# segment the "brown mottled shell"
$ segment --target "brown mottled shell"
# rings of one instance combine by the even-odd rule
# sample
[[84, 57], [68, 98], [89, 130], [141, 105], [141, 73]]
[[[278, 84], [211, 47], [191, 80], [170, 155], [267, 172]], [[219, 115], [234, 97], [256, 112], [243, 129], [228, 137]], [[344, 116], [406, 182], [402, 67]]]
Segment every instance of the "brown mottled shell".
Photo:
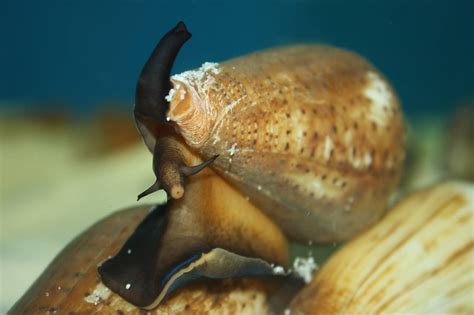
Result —
[[97, 223], [74, 240], [59, 254], [40, 277], [16, 304], [10, 310], [8, 314], [151, 314], [265, 314], [268, 310], [268, 297], [278, 286], [271, 280], [255, 279], [228, 279], [210, 282], [201, 282], [183, 287], [153, 310], [146, 311], [132, 305], [103, 285], [97, 273], [97, 266], [111, 255], [116, 253], [138, 224], [148, 213], [150, 207], [141, 207], [118, 212]]
[[229, 179], [282, 227], [289, 236], [300, 240], [327, 241], [346, 240], [380, 218], [386, 207], [389, 196], [398, 183], [405, 154], [403, 120], [397, 96], [383, 75], [364, 59], [356, 54], [329, 46], [303, 45], [272, 49], [251, 54], [219, 64], [205, 64], [199, 69], [172, 76], [174, 88], [170, 94], [171, 103], [168, 118], [174, 122], [187, 143], [207, 158], [220, 154], [213, 166], [223, 175]]
[[308, 286], [300, 292], [291, 305], [291, 314], [317, 315], [348, 314], [474, 314], [474, 187], [473, 183], [449, 182], [413, 193], [404, 199], [395, 207], [378, 224], [344, 247], [327, 262]]

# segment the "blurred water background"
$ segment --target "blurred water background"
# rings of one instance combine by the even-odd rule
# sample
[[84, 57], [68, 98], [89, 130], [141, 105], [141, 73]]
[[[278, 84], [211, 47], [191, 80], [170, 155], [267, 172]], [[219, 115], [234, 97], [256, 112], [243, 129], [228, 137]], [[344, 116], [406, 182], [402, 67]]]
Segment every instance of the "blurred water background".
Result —
[[[168, 1], [126, 0], [77, 1], [69, 0], [43, 1], [5, 0], [0, 3], [0, 29], [2, 42], [0, 53], [0, 313], [5, 313], [39, 274], [53, 257], [70, 239], [99, 218], [114, 210], [136, 204], [135, 196], [152, 182], [151, 157], [140, 141], [132, 123], [132, 112], [135, 84], [140, 70], [159, 38], [179, 20], [185, 21], [193, 36], [180, 53], [173, 72], [194, 68], [207, 61], [221, 61], [266, 47], [303, 42], [327, 43], [354, 50], [367, 58], [386, 74], [397, 90], [410, 123], [417, 167], [410, 166], [418, 185], [426, 185], [442, 177], [442, 170], [448, 163], [443, 153], [449, 151], [449, 135], [464, 134], [456, 120], [474, 119], [472, 108], [474, 93], [474, 1], [393, 0], [389, 1], [295, 0], [235, 1], [213, 0]], [[162, 201], [163, 195], [149, 198], [143, 202]]]

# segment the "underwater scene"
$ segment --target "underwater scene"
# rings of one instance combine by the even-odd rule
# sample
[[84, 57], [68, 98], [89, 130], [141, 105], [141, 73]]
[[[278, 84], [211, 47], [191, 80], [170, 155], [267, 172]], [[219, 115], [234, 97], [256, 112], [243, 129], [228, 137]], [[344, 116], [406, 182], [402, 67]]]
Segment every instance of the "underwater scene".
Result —
[[397, 1], [293, 0], [191, 0], [17, 1], [3, 1], [0, 23], [4, 45], [0, 56], [0, 314], [448, 314], [474, 314], [474, 5], [471, 1], [401, 0]]

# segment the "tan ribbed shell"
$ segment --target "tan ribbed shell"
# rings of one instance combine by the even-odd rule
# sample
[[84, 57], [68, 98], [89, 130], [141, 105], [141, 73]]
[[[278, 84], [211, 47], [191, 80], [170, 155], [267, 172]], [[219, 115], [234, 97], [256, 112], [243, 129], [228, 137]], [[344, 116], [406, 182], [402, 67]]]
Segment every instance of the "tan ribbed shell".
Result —
[[390, 211], [384, 219], [367, 232], [345, 246], [329, 260], [317, 274], [313, 281], [300, 292], [291, 304], [291, 314], [320, 315], [345, 314], [474, 314], [474, 187], [473, 183], [448, 182], [409, 195]]
[[398, 183], [405, 154], [403, 120], [397, 96], [387, 81], [373, 66], [356, 54], [329, 46], [305, 45], [277, 48], [255, 53], [218, 64], [204, 64], [201, 68], [172, 76], [174, 86], [168, 118], [175, 123], [188, 144], [206, 158], [220, 154], [214, 165], [215, 169], [229, 179], [283, 228], [288, 235], [299, 240], [336, 241], [347, 239], [374, 222], [383, 214], [389, 196]]

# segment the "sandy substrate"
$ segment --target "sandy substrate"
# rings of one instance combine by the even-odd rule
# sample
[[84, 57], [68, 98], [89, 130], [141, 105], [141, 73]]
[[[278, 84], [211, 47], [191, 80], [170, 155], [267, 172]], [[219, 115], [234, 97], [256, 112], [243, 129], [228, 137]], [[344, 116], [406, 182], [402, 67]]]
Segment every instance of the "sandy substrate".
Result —
[[[135, 197], [155, 180], [151, 170], [151, 156], [144, 146], [139, 143], [125, 150], [111, 154], [92, 156], [86, 154], [87, 143], [94, 135], [75, 129], [52, 129], [21, 124], [11, 124], [3, 125], [0, 135], [1, 150], [0, 161], [1, 178], [0, 189], [0, 263], [0, 314], [5, 314], [10, 307], [26, 290], [58, 252], [75, 236], [100, 218], [116, 210], [137, 204]], [[164, 201], [164, 194], [160, 193], [145, 198], [139, 203], [143, 204]]]

